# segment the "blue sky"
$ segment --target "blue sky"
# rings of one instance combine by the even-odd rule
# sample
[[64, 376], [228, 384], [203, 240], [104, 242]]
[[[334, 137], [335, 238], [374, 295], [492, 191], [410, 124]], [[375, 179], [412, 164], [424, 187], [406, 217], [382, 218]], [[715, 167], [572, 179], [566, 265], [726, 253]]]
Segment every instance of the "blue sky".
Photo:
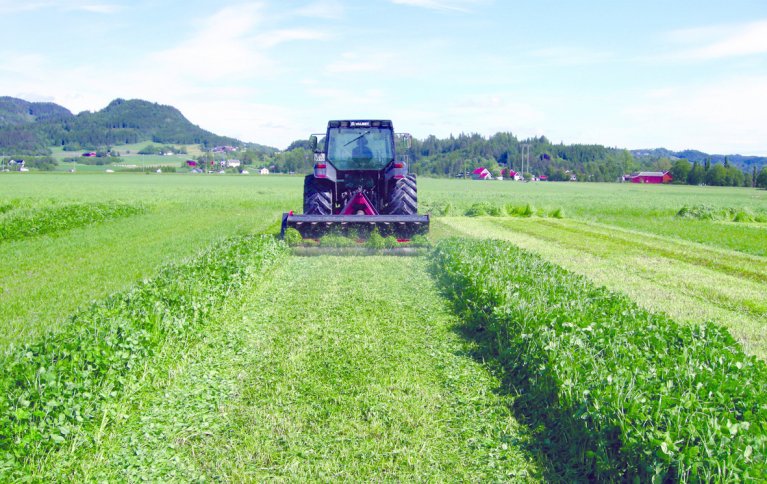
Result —
[[544, 135], [554, 142], [599, 144], [629, 148], [698, 149], [713, 153], [767, 154], [767, 0], [692, 1], [414, 0], [300, 0], [237, 2], [194, 0], [175, 1], [65, 0], [0, 1], [0, 94], [36, 101], [53, 101], [77, 112], [104, 108], [113, 98], [138, 98], [175, 106], [195, 124], [219, 134], [283, 148], [293, 141], [323, 130], [328, 118], [391, 118], [398, 130], [421, 137], [475, 132], [486, 135], [508, 130], [520, 137]]

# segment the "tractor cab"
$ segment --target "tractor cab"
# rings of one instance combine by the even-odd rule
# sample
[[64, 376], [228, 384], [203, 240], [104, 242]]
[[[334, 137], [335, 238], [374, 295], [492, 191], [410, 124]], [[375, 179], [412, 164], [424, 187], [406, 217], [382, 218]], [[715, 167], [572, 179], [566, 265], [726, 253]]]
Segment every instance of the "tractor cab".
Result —
[[408, 173], [406, 156], [396, 154], [395, 143], [398, 139], [404, 140], [409, 149], [410, 135], [395, 135], [391, 120], [337, 120], [329, 121], [322, 145], [324, 149], [319, 151], [318, 135], [310, 136], [310, 145], [314, 153], [314, 170], [304, 181], [304, 215], [285, 214], [283, 218], [283, 231], [288, 227], [296, 228], [304, 237], [312, 237], [333, 231], [353, 231], [357, 233], [368, 233], [376, 228], [382, 235], [392, 234], [404, 239], [416, 234], [422, 234], [428, 231], [429, 220], [428, 215], [417, 215], [417, 192], [415, 175]]

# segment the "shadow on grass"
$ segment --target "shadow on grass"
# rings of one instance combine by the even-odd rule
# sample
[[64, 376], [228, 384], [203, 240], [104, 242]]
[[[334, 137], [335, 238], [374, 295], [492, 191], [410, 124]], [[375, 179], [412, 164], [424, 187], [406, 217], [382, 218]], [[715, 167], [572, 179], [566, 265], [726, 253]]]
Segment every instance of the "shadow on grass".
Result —
[[576, 412], [571, 409], [563, 409], [556, 404], [555, 382], [531, 382], [531, 374], [515, 355], [515, 351], [506, 343], [508, 336], [490, 328], [499, 326], [486, 324], [482, 315], [471, 315], [462, 304], [443, 295], [449, 302], [453, 311], [462, 318], [453, 330], [465, 340], [465, 354], [484, 365], [500, 380], [501, 384], [495, 391], [513, 402], [510, 409], [519, 423], [527, 427], [530, 437], [523, 445], [536, 461], [546, 482], [606, 482], [604, 474], [597, 476], [594, 471], [594, 442], [577, 435], [572, 430], [580, 425], [573, 416]]

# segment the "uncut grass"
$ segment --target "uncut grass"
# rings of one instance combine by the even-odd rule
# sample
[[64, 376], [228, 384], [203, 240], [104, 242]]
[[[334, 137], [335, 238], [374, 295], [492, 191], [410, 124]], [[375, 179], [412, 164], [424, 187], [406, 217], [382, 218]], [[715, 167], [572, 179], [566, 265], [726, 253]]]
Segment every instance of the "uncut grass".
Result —
[[[291, 480], [506, 480], [535, 478], [540, 472], [523, 445], [527, 437], [510, 412], [510, 399], [495, 392], [499, 382], [469, 356], [455, 329], [456, 322], [425, 272], [425, 261], [419, 258], [353, 257], [293, 258], [271, 287], [252, 295], [253, 301], [231, 323], [233, 331], [247, 333], [246, 356], [233, 366], [242, 373], [237, 398], [219, 410], [227, 425], [182, 447], [182, 460], [195, 462], [200, 474], [226, 480], [286, 479]], [[126, 431], [141, 435], [141, 426]], [[143, 469], [150, 475], [157, 463]]]
[[149, 213], [56, 234], [0, 243], [4, 255], [0, 262], [0, 352], [12, 344], [27, 342], [48, 331], [58, 331], [63, 328], [68, 316], [84, 305], [153, 275], [162, 264], [186, 258], [225, 236], [276, 229], [282, 212], [300, 205], [300, 191], [291, 189], [292, 184], [300, 188], [300, 180], [291, 178], [204, 177], [184, 176], [153, 177], [138, 175], [109, 176], [105, 175], [79, 176], [56, 174], [45, 174], [28, 177], [7, 177], [4, 194], [5, 200], [25, 200], [44, 197], [57, 203], [88, 203], [117, 200], [152, 206]]
[[422, 211], [442, 209], [449, 204], [451, 209], [449, 216], [463, 215], [473, 204], [482, 203], [503, 207], [510, 204], [520, 206], [528, 204], [548, 214], [561, 206], [568, 218], [620, 226], [626, 228], [761, 256], [767, 255], [767, 246], [764, 242], [766, 225], [681, 219], [675, 215], [683, 206], [707, 205], [717, 209], [734, 208], [767, 214], [767, 191], [747, 188], [699, 187], [680, 185], [651, 186], [645, 185], [609, 183], [524, 183], [506, 181], [478, 181], [419, 178], [419, 199]]
[[[548, 260], [589, 278], [595, 282], [626, 294], [642, 306], [653, 311], [664, 311], [679, 321], [695, 323], [709, 320], [728, 327], [747, 352], [762, 358], [767, 357], [767, 344], [763, 336], [763, 329], [767, 323], [767, 300], [764, 296], [767, 284], [738, 276], [739, 266], [745, 271], [753, 271], [753, 262], [763, 262], [757, 257], [733, 253], [729, 256], [719, 248], [711, 256], [730, 265], [727, 271], [721, 272], [718, 267], [702, 267], [694, 263], [674, 258], [674, 254], [697, 250], [705, 253], [707, 249], [696, 244], [685, 245], [657, 237], [644, 237], [639, 234], [620, 234], [619, 228], [615, 238], [604, 237], [600, 232], [606, 229], [570, 221], [491, 219], [446, 219], [442, 222], [451, 230], [477, 237], [491, 237], [509, 240], [521, 247], [534, 251]], [[659, 254], [647, 249], [644, 244], [658, 244]], [[555, 224], [566, 223], [571, 230], [557, 230]]]

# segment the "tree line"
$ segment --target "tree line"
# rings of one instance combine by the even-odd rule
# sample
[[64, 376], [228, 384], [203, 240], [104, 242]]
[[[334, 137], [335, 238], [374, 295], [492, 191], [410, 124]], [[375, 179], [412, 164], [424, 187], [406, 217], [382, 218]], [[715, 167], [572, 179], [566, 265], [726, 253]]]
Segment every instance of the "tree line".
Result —
[[763, 167], [760, 172], [754, 164], [751, 170], [743, 170], [729, 163], [726, 156], [722, 164], [716, 163], [706, 160], [702, 163], [695, 161], [691, 163], [685, 159], [676, 160], [671, 166], [669, 170], [674, 179], [673, 183], [694, 185], [760, 187], [767, 188], [767, 167]]
[[[622, 181], [624, 175], [640, 171], [670, 171], [675, 183], [697, 185], [767, 187], [767, 167], [758, 168], [754, 165], [744, 171], [725, 159], [723, 163], [689, 161], [685, 159], [672, 159], [664, 156], [650, 157], [637, 157], [627, 150], [596, 145], [552, 143], [544, 136], [519, 140], [513, 133], [501, 132], [487, 138], [477, 134], [463, 134], [441, 139], [432, 135], [423, 140], [413, 139], [410, 148], [397, 152], [407, 154], [410, 170], [418, 175], [437, 177], [453, 177], [464, 176], [480, 166], [486, 168], [495, 175], [500, 175], [505, 169], [537, 176], [546, 175], [551, 181], [565, 181], [574, 177], [577, 181], [606, 182]], [[268, 167], [272, 172], [291, 173], [310, 173], [313, 167], [313, 158], [308, 141], [299, 140], [293, 142], [285, 151], [274, 153], [243, 153], [238, 155], [244, 164]]]

